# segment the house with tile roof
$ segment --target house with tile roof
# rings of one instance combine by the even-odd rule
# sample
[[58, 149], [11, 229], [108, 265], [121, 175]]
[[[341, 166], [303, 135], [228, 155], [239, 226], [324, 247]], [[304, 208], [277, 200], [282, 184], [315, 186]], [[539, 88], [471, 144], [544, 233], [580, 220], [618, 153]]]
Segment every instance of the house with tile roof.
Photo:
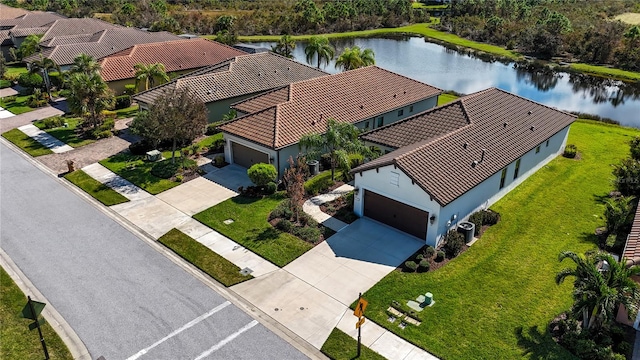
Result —
[[[622, 257], [621, 261], [625, 261], [625, 265], [629, 267], [640, 265], [640, 206], [637, 206], [631, 229], [629, 233], [622, 253]], [[629, 318], [627, 309], [621, 305], [617, 312], [616, 321], [623, 324], [630, 326], [637, 330], [640, 330], [640, 312], [636, 315], [635, 319], [630, 321]], [[640, 277], [636, 276], [632, 277], [635, 282], [640, 283]]]
[[328, 119], [334, 119], [339, 122], [350, 123], [363, 130], [381, 127], [433, 107], [437, 104], [437, 97], [442, 91], [434, 87], [375, 66], [370, 66], [333, 75], [296, 82], [233, 105], [243, 116], [220, 127], [226, 140], [225, 161], [247, 167], [257, 163], [273, 163], [281, 175], [288, 165], [287, 161], [290, 156], [296, 157], [300, 152], [299, 139], [308, 133], [325, 133]]
[[207, 105], [209, 122], [216, 122], [221, 120], [223, 115], [229, 113], [231, 104], [256, 95], [294, 82], [329, 75], [323, 71], [270, 52], [265, 53], [250, 54], [238, 56], [184, 75], [169, 82], [135, 95], [133, 99], [139, 103], [142, 109], [149, 109], [156, 100], [167, 88], [188, 88]]
[[50, 12], [30, 11], [14, 8], [0, 4], [0, 49], [4, 57], [10, 60], [9, 50], [13, 47], [18, 47], [19, 43], [15, 44], [11, 35], [12, 32], [19, 34], [22, 39], [31, 34], [43, 35], [48, 28], [48, 24], [60, 19], [67, 19], [62, 15]]
[[361, 135], [366, 144], [379, 146], [387, 153], [352, 170], [355, 180], [354, 212], [399, 229], [435, 247], [446, 233], [473, 212], [487, 208], [564, 151], [570, 126], [575, 116], [495, 88], [491, 88], [458, 99], [448, 104], [429, 110]]
[[178, 40], [146, 44], [139, 44], [104, 58], [100, 61], [102, 78], [117, 95], [123, 94], [126, 84], [135, 84], [135, 73], [134, 66], [139, 63], [147, 65], [155, 63], [160, 63], [164, 65], [167, 73], [172, 73], [176, 75], [181, 75], [211, 65], [217, 64], [234, 57], [247, 54], [230, 46], [200, 38], [194, 39]]

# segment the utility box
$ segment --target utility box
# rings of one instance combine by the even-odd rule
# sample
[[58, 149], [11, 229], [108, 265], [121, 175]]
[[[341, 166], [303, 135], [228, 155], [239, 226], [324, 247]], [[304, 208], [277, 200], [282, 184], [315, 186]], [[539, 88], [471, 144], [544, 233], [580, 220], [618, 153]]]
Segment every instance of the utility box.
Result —
[[458, 226], [458, 232], [462, 233], [465, 237], [465, 242], [469, 244], [472, 240], [473, 241], [475, 229], [475, 224], [471, 222], [469, 222], [463, 221], [465, 222], [460, 222]]
[[156, 150], [154, 150], [146, 152], [146, 157], [148, 161], [155, 162], [161, 160], [162, 155], [160, 151]]
[[312, 176], [317, 175], [319, 172], [319, 161], [315, 160], [311, 160], [313, 161], [308, 161], [307, 164], [309, 168], [310, 174]]

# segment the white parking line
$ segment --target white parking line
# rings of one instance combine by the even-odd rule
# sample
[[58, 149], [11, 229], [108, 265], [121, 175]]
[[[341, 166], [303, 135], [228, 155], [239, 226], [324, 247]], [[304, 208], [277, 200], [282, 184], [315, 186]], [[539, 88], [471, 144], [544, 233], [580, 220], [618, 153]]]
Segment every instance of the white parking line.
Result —
[[237, 331], [221, 341], [209, 349], [198, 356], [195, 360], [200, 360], [208, 356], [221, 348], [225, 345], [233, 340], [244, 332], [250, 329], [259, 323], [257, 320], [254, 320], [249, 323]]
[[159, 345], [165, 341], [187, 329], [195, 325], [223, 309], [227, 306], [231, 304], [229, 301], [225, 301], [225, 302], [216, 307], [208, 312], [198, 317], [186, 324], [172, 332], [168, 335], [156, 342], [150, 346], [140, 351], [127, 359], [128, 360], [134, 360], [145, 354], [150, 350]]

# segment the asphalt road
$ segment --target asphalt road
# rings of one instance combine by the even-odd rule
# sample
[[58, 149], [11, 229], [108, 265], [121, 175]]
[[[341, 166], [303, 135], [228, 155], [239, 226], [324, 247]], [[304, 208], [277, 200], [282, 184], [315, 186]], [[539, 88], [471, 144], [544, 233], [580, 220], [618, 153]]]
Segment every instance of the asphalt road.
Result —
[[93, 359], [103, 356], [108, 360], [121, 359], [306, 359], [306, 356], [154, 249], [121, 225], [0, 142], [0, 246], [67, 321], [86, 345]]

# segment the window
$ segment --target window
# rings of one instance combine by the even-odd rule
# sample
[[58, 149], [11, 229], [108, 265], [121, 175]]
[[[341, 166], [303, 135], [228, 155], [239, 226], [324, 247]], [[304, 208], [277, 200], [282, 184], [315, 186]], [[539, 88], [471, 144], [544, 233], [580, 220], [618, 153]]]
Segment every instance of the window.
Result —
[[397, 116], [402, 116], [404, 112], [404, 109], [399, 109], [397, 114], [399, 115]]
[[546, 143], [546, 147], [550, 146], [549, 145], [549, 140], [547, 140]]
[[412, 104], [409, 109], [409, 112], [413, 112], [414, 108], [414, 107]]
[[519, 174], [519, 170], [521, 161], [521, 159], [518, 159], [516, 162], [515, 167], [513, 179], [515, 179], [517, 178]]
[[366, 121], [365, 124], [364, 128], [365, 130], [369, 130], [370, 126], [370, 122], [368, 121]]
[[504, 187], [507, 173], [507, 168], [504, 168], [502, 171], [500, 183], [500, 187], [498, 188], [502, 189]]
[[378, 121], [377, 123], [377, 127], [379, 127], [383, 126], [384, 122], [384, 117], [380, 117], [376, 120]]
[[540, 152], [540, 146], [537, 146], [536, 149], [535, 154], [536, 152], [536, 154]]
[[399, 173], [395, 172], [392, 171], [391, 173], [390, 184], [395, 186], [399, 186]]

